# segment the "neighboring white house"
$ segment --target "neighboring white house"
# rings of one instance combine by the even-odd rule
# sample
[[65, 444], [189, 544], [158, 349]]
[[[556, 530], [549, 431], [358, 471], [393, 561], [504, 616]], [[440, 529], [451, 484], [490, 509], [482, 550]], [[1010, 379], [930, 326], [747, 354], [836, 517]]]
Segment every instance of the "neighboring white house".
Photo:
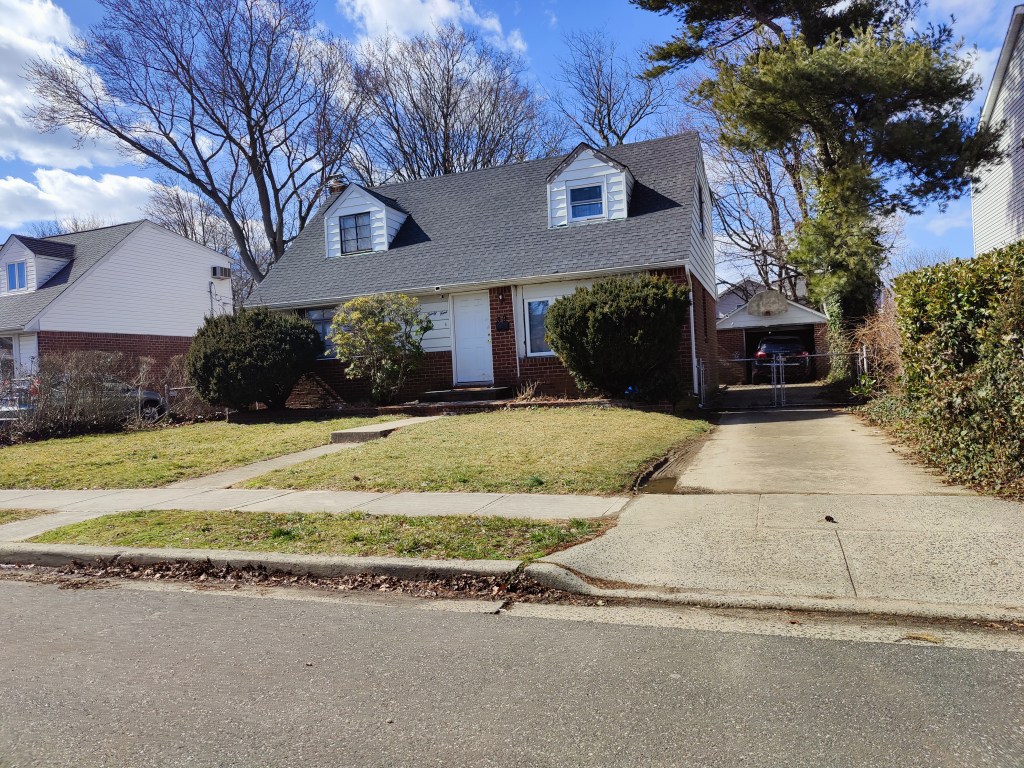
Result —
[[151, 357], [159, 364], [187, 351], [191, 338], [207, 316], [232, 312], [233, 301], [228, 258], [146, 220], [46, 238], [12, 235], [0, 249], [0, 380], [31, 374], [41, 355], [79, 350], [117, 351], [133, 357]]
[[986, 124], [1005, 124], [1005, 129], [1000, 148], [1006, 153], [1006, 159], [1001, 163], [983, 170], [980, 183], [972, 189], [972, 213], [975, 255], [1024, 239], [1024, 33], [1024, 4], [1013, 8], [1009, 27], [983, 108], [981, 120]]
[[[688, 134], [601, 149], [582, 144], [564, 156], [369, 188], [351, 184], [334, 192], [254, 292], [250, 303], [300, 312], [326, 335], [334, 309], [350, 297], [398, 291], [417, 297], [435, 326], [425, 339], [428, 360], [407, 394], [463, 386], [510, 387], [527, 381], [553, 393], [574, 391], [574, 382], [545, 341], [544, 316], [554, 300], [607, 275], [654, 272], [692, 287], [693, 305], [678, 362], [683, 381], [694, 387], [699, 359], [708, 363], [707, 382], [714, 387], [716, 285], [710, 198], [698, 135]], [[362, 396], [357, 386], [344, 380], [342, 363], [327, 358], [316, 368], [320, 393], [345, 401]]]

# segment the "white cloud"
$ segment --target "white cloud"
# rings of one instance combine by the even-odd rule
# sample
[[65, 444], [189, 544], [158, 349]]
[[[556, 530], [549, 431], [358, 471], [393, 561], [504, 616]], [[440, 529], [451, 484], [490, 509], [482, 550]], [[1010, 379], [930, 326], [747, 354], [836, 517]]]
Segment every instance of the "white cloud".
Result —
[[506, 35], [498, 15], [491, 13], [479, 13], [470, 0], [338, 0], [339, 10], [348, 18], [368, 37], [377, 37], [389, 31], [401, 37], [408, 37], [427, 30], [438, 24], [452, 23], [478, 28], [492, 43], [521, 52], [527, 48], [519, 29], [514, 29]]
[[34, 172], [35, 182], [10, 176], [0, 180], [0, 228], [16, 229], [30, 222], [68, 217], [86, 218], [91, 217], [118, 222], [134, 220], [141, 217], [140, 210], [148, 200], [153, 187], [153, 181], [142, 177], [105, 174], [97, 179], [58, 169], [39, 169]]
[[937, 213], [923, 224], [926, 230], [937, 236], [941, 237], [951, 230], [972, 227], [972, 215], [969, 201], [960, 201], [951, 205], [945, 213]]
[[544, 12], [548, 19], [549, 26], [553, 28], [558, 25], [558, 17], [553, 11], [549, 10], [545, 10]]
[[74, 31], [68, 15], [50, 0], [0, 0], [0, 78], [0, 160], [20, 160], [32, 164], [70, 169], [103, 165], [120, 165], [123, 161], [111, 145], [93, 142], [76, 149], [74, 138], [69, 131], [61, 130], [51, 134], [40, 133], [24, 118], [25, 111], [32, 105], [33, 97], [24, 76], [25, 67], [32, 58], [56, 56], [72, 42]]

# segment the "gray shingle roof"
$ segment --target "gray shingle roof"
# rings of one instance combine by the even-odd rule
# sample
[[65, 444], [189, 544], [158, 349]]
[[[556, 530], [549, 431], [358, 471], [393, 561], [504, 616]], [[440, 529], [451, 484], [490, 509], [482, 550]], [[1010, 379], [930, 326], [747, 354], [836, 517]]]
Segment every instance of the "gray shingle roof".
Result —
[[42, 286], [28, 293], [13, 295], [0, 295], [0, 330], [14, 330], [23, 328], [37, 315], [111, 250], [135, 230], [144, 221], [137, 221], [120, 225], [40, 239], [13, 235], [35, 253], [48, 256], [73, 257], [70, 263], [56, 273]]
[[369, 190], [410, 214], [387, 250], [326, 259], [323, 214], [338, 197], [329, 198], [254, 293], [249, 303], [276, 306], [325, 305], [358, 295], [388, 291], [408, 291], [560, 275], [638, 268], [681, 262], [689, 256], [694, 177], [700, 140], [695, 132], [601, 150], [630, 169], [635, 179], [628, 219], [550, 229], [547, 224], [547, 177], [564, 159], [558, 157], [378, 187]]

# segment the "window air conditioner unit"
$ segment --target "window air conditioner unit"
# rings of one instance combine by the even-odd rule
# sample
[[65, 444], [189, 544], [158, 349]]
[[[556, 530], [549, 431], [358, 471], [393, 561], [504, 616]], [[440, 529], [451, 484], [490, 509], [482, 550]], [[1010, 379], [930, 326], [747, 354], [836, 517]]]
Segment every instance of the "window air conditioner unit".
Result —
[[212, 277], [216, 279], [226, 279], [230, 278], [231, 273], [230, 268], [221, 266], [212, 266]]

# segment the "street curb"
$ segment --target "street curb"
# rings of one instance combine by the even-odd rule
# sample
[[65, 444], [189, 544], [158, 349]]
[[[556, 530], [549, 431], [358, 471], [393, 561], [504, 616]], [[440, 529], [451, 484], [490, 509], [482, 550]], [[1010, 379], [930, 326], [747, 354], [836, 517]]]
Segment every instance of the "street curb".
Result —
[[378, 557], [299, 555], [220, 550], [108, 547], [56, 544], [0, 543], [0, 563], [10, 565], [28, 565], [56, 567], [99, 560], [142, 566], [169, 562], [208, 563], [220, 567], [242, 568], [265, 567], [268, 571], [321, 578], [330, 578], [364, 574], [388, 576], [412, 580], [432, 577], [463, 576], [510, 578], [522, 565], [521, 561], [497, 560], [437, 560]]
[[693, 591], [665, 591], [639, 586], [631, 589], [597, 587], [572, 571], [551, 563], [539, 562], [528, 565], [524, 570], [525, 575], [547, 588], [596, 597], [646, 601], [709, 608], [762, 609], [833, 613], [846, 615], [855, 614], [965, 621], [1024, 622], [1024, 607], [1014, 609], [991, 606], [970, 606], [942, 603], [923, 603], [908, 601], [859, 598], [823, 598], [735, 593], [717, 593]]

